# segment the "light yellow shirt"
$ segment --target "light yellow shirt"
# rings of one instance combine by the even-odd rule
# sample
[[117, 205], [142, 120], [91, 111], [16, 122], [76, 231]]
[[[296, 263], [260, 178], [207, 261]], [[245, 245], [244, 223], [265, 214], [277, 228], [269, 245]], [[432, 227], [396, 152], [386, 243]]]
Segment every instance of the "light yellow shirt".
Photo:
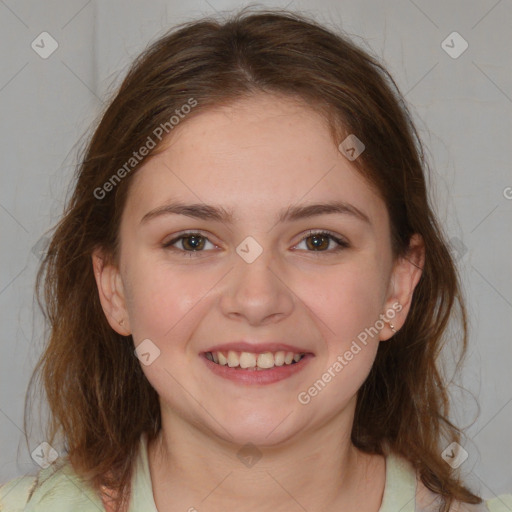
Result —
[[[57, 461], [34, 476], [24, 476], [16, 478], [0, 486], [0, 512], [103, 512], [104, 508], [100, 498], [92, 489], [81, 480], [64, 458]], [[386, 480], [382, 503], [378, 512], [433, 512], [440, 499], [417, 481], [416, 475], [409, 461], [392, 453], [386, 456]], [[154, 501], [147, 452], [147, 438], [144, 433], [141, 439], [132, 481], [132, 491], [129, 512], [158, 512]], [[512, 512], [512, 494], [503, 494], [486, 501], [479, 505], [470, 505], [458, 502], [451, 510], [469, 512]], [[197, 510], [201, 509], [198, 503]]]

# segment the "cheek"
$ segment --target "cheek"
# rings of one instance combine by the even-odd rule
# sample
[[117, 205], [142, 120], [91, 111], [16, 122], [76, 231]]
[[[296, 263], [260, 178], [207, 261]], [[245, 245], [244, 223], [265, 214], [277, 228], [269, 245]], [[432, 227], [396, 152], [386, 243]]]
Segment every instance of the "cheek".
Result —
[[185, 325], [187, 316], [192, 317], [196, 306], [216, 282], [215, 277], [196, 272], [191, 269], [186, 270], [182, 267], [171, 270], [168, 265], [153, 261], [141, 264], [134, 262], [126, 268], [130, 276], [129, 309], [130, 322], [133, 336], [136, 341], [147, 338], [163, 341], [172, 332], [176, 331], [177, 327]]
[[384, 293], [383, 281], [379, 268], [375, 265], [359, 266], [352, 266], [340, 267], [313, 280], [309, 280], [303, 284], [301, 297], [310, 297], [306, 304], [313, 312], [317, 327], [321, 330], [325, 345], [325, 352], [320, 358], [318, 371], [301, 389], [302, 394], [298, 398], [302, 405], [306, 399], [311, 401], [315, 419], [328, 418], [346, 406], [355, 395], [366, 379], [374, 362], [379, 345], [378, 331], [374, 329], [381, 310]]
[[297, 290], [301, 290], [299, 295], [305, 302], [310, 310], [314, 312], [316, 317], [322, 321], [325, 339], [329, 340], [329, 345], [342, 348], [363, 330], [374, 325], [381, 311], [385, 293], [385, 287], [379, 267], [370, 265], [339, 265], [322, 273], [318, 273], [314, 278], [303, 279], [295, 285]]

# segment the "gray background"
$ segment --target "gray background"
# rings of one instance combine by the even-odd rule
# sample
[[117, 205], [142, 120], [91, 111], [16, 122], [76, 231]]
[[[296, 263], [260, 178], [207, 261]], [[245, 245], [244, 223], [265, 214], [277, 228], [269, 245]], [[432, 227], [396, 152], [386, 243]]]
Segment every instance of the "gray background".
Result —
[[[454, 419], [461, 426], [470, 425], [464, 447], [470, 455], [461, 468], [469, 484], [486, 498], [512, 491], [512, 345], [511, 341], [512, 315], [511, 220], [512, 206], [511, 139], [512, 91], [512, 5], [510, 1], [395, 0], [386, 2], [321, 0], [258, 4], [262, 6], [298, 9], [334, 29], [338, 26], [355, 37], [356, 42], [374, 51], [386, 63], [409, 103], [433, 167], [432, 197], [459, 264], [469, 308], [471, 331], [469, 355], [459, 382], [470, 394], [453, 387]], [[43, 325], [34, 301], [33, 286], [44, 234], [61, 214], [76, 160], [76, 147], [138, 52], [173, 25], [199, 16], [241, 7], [244, 2], [213, 0], [189, 1], [186, 6], [172, 1], [28, 1], [0, 0], [0, 18], [2, 67], [0, 71], [1, 147], [0, 227], [1, 231], [0, 310], [1, 321], [0, 396], [0, 483], [20, 474], [33, 474], [39, 469], [25, 448], [22, 431], [23, 400], [30, 375], [42, 347]], [[44, 60], [30, 46], [44, 30], [58, 42], [57, 50]], [[441, 47], [444, 40], [455, 30], [470, 44], [462, 55], [453, 58]], [[31, 436], [31, 450], [44, 440], [36, 429]], [[446, 42], [460, 52], [459, 41]]]

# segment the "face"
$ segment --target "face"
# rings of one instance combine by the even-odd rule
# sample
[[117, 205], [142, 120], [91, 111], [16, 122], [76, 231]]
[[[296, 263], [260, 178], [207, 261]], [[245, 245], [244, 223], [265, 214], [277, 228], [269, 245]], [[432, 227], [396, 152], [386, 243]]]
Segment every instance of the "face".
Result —
[[[260, 96], [187, 119], [173, 130], [166, 149], [139, 169], [133, 179], [121, 223], [119, 268], [104, 266], [98, 254], [93, 257], [102, 304], [112, 327], [122, 334], [132, 334], [135, 346], [144, 347], [143, 371], [159, 395], [163, 417], [191, 425], [229, 442], [269, 445], [308, 434], [354, 408], [356, 393], [369, 373], [380, 343], [393, 335], [386, 318], [398, 329], [403, 323], [418, 276], [416, 267], [392, 257], [389, 219], [384, 202], [334, 144], [322, 119], [311, 110], [289, 99]], [[262, 370], [231, 368], [229, 364], [278, 364], [283, 356], [277, 352], [307, 354], [299, 362]], [[228, 358], [230, 348], [240, 359], [231, 357], [225, 367], [209, 360], [205, 352], [221, 352]], [[177, 211], [175, 204], [201, 206]], [[338, 208], [305, 208], [336, 203]]]

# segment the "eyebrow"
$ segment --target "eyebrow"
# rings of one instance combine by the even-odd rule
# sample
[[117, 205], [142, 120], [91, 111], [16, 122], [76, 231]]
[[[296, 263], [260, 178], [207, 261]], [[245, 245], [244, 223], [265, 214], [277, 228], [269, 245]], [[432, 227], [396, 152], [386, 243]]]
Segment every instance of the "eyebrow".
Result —
[[[222, 207], [218, 206], [209, 205], [202, 203], [186, 204], [179, 202], [172, 202], [167, 204], [160, 206], [150, 211], [143, 216], [140, 223], [143, 224], [157, 217], [174, 214], [181, 215], [203, 220], [209, 220], [218, 221], [224, 223], [233, 223], [233, 212]], [[294, 206], [290, 206], [280, 211], [278, 215], [278, 222], [289, 222], [321, 215], [330, 214], [342, 214], [352, 216], [366, 223], [371, 224], [369, 217], [363, 212], [354, 206], [343, 201], [333, 201], [329, 202]]]

